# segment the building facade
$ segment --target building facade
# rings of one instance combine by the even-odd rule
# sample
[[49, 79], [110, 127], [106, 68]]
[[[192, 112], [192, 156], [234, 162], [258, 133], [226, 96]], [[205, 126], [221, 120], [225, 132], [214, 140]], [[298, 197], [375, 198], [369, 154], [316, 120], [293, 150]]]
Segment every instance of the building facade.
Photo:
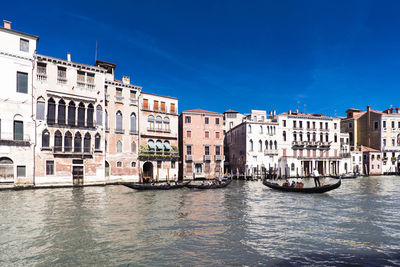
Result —
[[18, 185], [30, 185], [34, 183], [34, 158], [35, 136], [35, 122], [33, 116], [32, 104], [33, 88], [33, 71], [36, 53], [36, 47], [39, 37], [17, 31], [11, 29], [11, 22], [4, 21], [4, 27], [0, 27], [0, 81], [1, 85], [0, 108], [0, 184], [6, 183]]
[[224, 138], [223, 129], [223, 114], [199, 109], [182, 111], [179, 117], [179, 144], [180, 158], [181, 162], [178, 176], [184, 179], [205, 178], [214, 178], [223, 175], [224, 149], [223, 143]]
[[148, 180], [165, 181], [178, 176], [178, 163], [179, 159], [178, 142], [178, 99], [174, 97], [162, 96], [154, 94], [142, 92], [140, 96], [139, 134], [140, 136], [139, 147], [140, 181], [150, 181]]
[[96, 183], [105, 183], [105, 152], [104, 141], [105, 135], [104, 120], [104, 112], [105, 108], [104, 95], [105, 69], [72, 61], [69, 53], [66, 60], [51, 57], [43, 55], [38, 55], [34, 73], [34, 116], [36, 120], [36, 129], [37, 141], [35, 149], [35, 185], [83, 185]]

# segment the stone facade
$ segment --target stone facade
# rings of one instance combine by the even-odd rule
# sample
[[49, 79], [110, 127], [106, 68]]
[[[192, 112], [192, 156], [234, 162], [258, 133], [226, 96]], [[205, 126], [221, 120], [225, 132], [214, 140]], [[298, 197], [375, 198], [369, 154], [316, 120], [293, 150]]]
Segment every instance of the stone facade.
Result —
[[199, 109], [183, 111], [179, 117], [179, 149], [181, 162], [179, 176], [184, 179], [199, 178], [214, 178], [223, 175], [224, 158], [223, 143], [224, 138], [223, 129], [223, 114]]
[[179, 159], [178, 142], [178, 99], [174, 97], [163, 96], [142, 92], [140, 96], [140, 101], [139, 130], [140, 138], [139, 157], [141, 181], [151, 180], [166, 181], [178, 176], [178, 163]]
[[0, 26], [0, 88], [1, 92], [0, 101], [0, 184], [8, 183], [18, 185], [30, 185], [34, 183], [34, 157], [35, 135], [35, 122], [32, 115], [32, 99], [33, 91], [32, 80], [34, 63], [36, 52], [36, 44], [39, 38], [35, 36], [19, 32], [11, 29], [11, 23], [4, 20], [4, 28]]

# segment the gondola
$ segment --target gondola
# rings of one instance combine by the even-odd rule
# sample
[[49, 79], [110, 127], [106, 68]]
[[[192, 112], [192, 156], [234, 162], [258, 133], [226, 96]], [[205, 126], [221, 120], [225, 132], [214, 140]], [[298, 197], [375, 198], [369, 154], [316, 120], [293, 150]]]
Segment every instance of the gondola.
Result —
[[186, 185], [187, 188], [196, 189], [215, 189], [227, 187], [231, 182], [233, 180], [226, 180], [226, 181], [220, 184], [213, 184], [209, 185], [207, 184], [203, 185], [189, 184]]
[[336, 176], [332, 176], [332, 175], [329, 177], [336, 179], [354, 179], [358, 177], [358, 175], [356, 174], [344, 174], [346, 175]]
[[265, 180], [263, 182], [264, 185], [270, 188], [286, 192], [290, 192], [307, 193], [322, 193], [330, 191], [338, 188], [341, 184], [341, 178], [337, 183], [318, 187], [301, 188], [287, 187], [282, 186], [277, 184], [278, 183], [272, 183]]
[[189, 181], [187, 182], [175, 184], [169, 184], [165, 183], [161, 184], [140, 184], [138, 183], [122, 182], [118, 184], [123, 185], [132, 189], [141, 190], [166, 190], [177, 189], [182, 188], [188, 185], [191, 181]]

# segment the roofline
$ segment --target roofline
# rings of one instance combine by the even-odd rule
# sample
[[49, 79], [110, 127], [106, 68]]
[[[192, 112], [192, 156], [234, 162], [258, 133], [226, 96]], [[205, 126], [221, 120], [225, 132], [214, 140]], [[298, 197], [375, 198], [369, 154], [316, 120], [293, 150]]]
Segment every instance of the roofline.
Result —
[[181, 114], [185, 113], [188, 114], [204, 114], [208, 115], [223, 116], [223, 113], [214, 112], [210, 111], [206, 112], [202, 112], [194, 111], [187, 110], [185, 111], [181, 111]]
[[7, 32], [10, 32], [25, 36], [30, 37], [36, 39], [37, 42], [39, 39], [39, 37], [34, 35], [29, 34], [14, 30], [10, 29], [5, 29], [7, 28], [0, 27], [0, 30]]
[[143, 94], [156, 96], [168, 98], [178, 100], [178, 98], [177, 97], [165, 96], [152, 93], [143, 92], [142, 90], [141, 94], [143, 95]]
[[109, 80], [106, 79], [105, 82], [107, 84], [109, 84], [122, 87], [134, 89], [139, 90], [143, 89], [141, 88], [143, 87], [131, 84], [125, 84], [122, 82], [113, 81]]
[[59, 62], [69, 66], [75, 67], [79, 67], [80, 66], [85, 68], [83, 69], [94, 71], [105, 73], [106, 73], [106, 70], [102, 68], [87, 64], [75, 62], [73, 61], [69, 61], [62, 59], [44, 55], [38, 54], [37, 57], [37, 59], [44, 59], [50, 62], [58, 61]]

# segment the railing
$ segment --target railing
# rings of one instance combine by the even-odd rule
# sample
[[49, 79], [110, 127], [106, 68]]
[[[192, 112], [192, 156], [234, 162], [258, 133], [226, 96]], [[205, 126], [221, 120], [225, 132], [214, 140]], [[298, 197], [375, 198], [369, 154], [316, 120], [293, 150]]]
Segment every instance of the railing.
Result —
[[124, 97], [120, 96], [115, 96], [115, 102], [123, 103]]
[[95, 89], [95, 84], [91, 82], [85, 83], [87, 82], [81, 81], [78, 80], [77, 83], [77, 87], [90, 89], [91, 90]]
[[136, 130], [130, 130], [130, 134], [133, 135], [137, 135], [138, 133], [138, 131]]
[[64, 77], [57, 77], [57, 83], [60, 84], [66, 84], [67, 83], [67, 79]]
[[138, 104], [138, 100], [136, 99], [130, 98], [130, 104], [133, 105], [137, 105]]
[[318, 130], [323, 131], [329, 131], [329, 127], [328, 129], [326, 128], [321, 128]]
[[185, 160], [188, 161], [192, 161], [193, 160], [193, 156], [191, 155], [186, 155], [186, 156]]
[[90, 90], [95, 89], [95, 84], [90, 82], [89, 81], [86, 85], [87, 89], [92, 89]]
[[162, 158], [160, 159], [167, 158], [172, 158], [176, 159], [179, 158], [179, 152], [174, 151], [170, 150], [140, 150], [139, 154], [139, 158], [143, 159], [146, 158]]
[[293, 146], [301, 147], [304, 146], [304, 142], [302, 141], [293, 141], [292, 143], [292, 147]]
[[222, 161], [223, 160], [223, 156], [221, 155], [215, 155], [215, 161]]
[[37, 73], [37, 80], [44, 81], [48, 80], [47, 79], [47, 75], [44, 73]]
[[171, 131], [171, 129], [156, 128], [148, 127], [147, 128], [148, 131], [159, 132], [163, 132], [170, 133]]
[[204, 155], [204, 161], [211, 161], [211, 155]]
[[264, 155], [278, 155], [278, 150], [274, 149], [271, 150], [271, 149], [266, 150], [268, 149], [264, 150]]
[[93, 153], [92, 149], [91, 148], [83, 147], [82, 146], [81, 151], [76, 151], [71, 147], [60, 147], [54, 146], [56, 147], [52, 147], [53, 154], [60, 155], [92, 155]]
[[351, 156], [352, 155], [348, 152], [340, 152], [339, 155], [339, 157], [346, 158], [350, 158]]
[[81, 81], [77, 81], [77, 86], [80, 87], [85, 88], [86, 83]]
[[125, 132], [125, 130], [121, 129], [115, 129], [115, 134], [124, 134]]

